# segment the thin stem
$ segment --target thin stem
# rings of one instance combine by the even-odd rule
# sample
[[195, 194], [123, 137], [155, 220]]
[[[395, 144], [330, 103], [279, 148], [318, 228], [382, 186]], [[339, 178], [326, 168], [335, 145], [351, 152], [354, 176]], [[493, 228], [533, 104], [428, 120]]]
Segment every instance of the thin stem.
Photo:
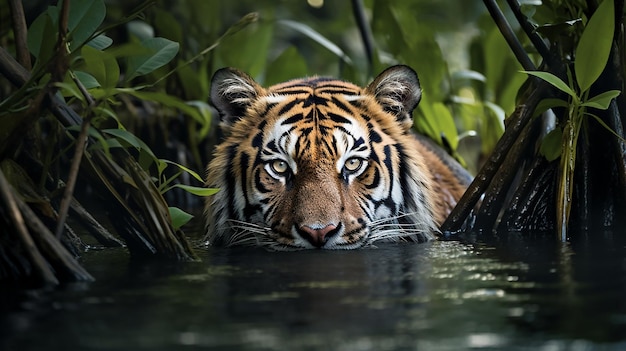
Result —
[[364, 46], [367, 59], [371, 70], [373, 65], [374, 45], [374, 41], [371, 29], [368, 23], [362, 0], [352, 0], [352, 6], [354, 17], [357, 23], [361, 37]]
[[27, 45], [27, 28], [22, 1], [18, 0], [10, 0], [9, 3], [11, 9], [11, 13], [13, 25], [13, 29], [15, 38], [16, 54], [17, 60], [25, 69], [30, 70], [32, 66], [30, 55]]
[[498, 6], [496, 0], [483, 0], [483, 1], [489, 12], [517, 59], [525, 70], [530, 71], [536, 70], [535, 65], [529, 57], [510, 26], [504, 15]]
[[82, 122], [80, 132], [76, 141], [75, 151], [70, 168], [68, 178], [59, 210], [59, 216], [55, 233], [56, 238], [60, 238], [63, 232], [65, 222], [71, 202], [73, 197], [73, 193], [78, 175], [79, 170], [85, 147], [87, 143], [88, 131], [90, 127], [90, 123], [93, 109], [95, 107], [95, 103], [93, 99], [79, 80], [73, 77], [75, 83], [88, 102], [89, 106], [89, 111]]
[[551, 61], [550, 59], [551, 57], [549, 48], [543, 40], [535, 30], [534, 26], [529, 22], [527, 18], [522, 12], [520, 8], [519, 2], [516, 0], [507, 0], [507, 2], [518, 22], [525, 33], [531, 41], [533, 45], [537, 51], [542, 57], [544, 61], [550, 63]]

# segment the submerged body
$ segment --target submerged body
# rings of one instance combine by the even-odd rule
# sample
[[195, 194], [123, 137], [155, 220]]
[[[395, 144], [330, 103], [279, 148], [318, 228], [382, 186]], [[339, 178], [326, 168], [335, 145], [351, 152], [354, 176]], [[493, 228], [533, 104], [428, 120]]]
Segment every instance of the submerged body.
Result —
[[334, 249], [355, 249], [383, 240], [425, 241], [431, 239], [472, 180], [468, 173], [451, 158], [423, 137], [412, 133], [412, 112], [422, 96], [416, 73], [407, 66], [394, 66], [384, 71], [366, 89], [337, 79], [315, 77], [290, 81], [267, 88], [262, 87], [244, 73], [229, 68], [220, 70], [213, 77], [211, 95], [213, 105], [219, 110], [225, 139], [216, 149], [214, 157], [208, 166], [207, 186], [221, 189], [217, 194], [207, 199], [205, 211], [208, 223], [208, 241], [214, 245], [254, 245], [276, 250], [317, 248]]

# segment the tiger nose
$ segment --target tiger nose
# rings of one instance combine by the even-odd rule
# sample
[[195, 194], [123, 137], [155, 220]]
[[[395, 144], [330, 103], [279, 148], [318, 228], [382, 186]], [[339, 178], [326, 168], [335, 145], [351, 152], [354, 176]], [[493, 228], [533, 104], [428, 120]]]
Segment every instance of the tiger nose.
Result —
[[314, 228], [310, 226], [306, 225], [300, 226], [300, 234], [308, 241], [313, 245], [318, 248], [323, 246], [334, 233], [335, 235], [337, 227], [333, 224], [329, 224], [322, 228]]

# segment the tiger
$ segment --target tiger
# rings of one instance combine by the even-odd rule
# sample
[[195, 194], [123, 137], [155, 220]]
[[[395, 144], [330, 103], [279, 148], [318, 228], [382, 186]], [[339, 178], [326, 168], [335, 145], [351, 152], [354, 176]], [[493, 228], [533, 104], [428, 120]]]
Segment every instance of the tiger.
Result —
[[440, 226], [465, 191], [473, 177], [457, 162], [430, 139], [414, 131], [412, 114], [423, 96], [416, 72], [408, 66], [398, 65], [385, 69], [365, 89], [349, 82], [328, 77], [316, 76], [292, 80], [264, 88], [247, 74], [233, 68], [223, 68], [215, 72], [211, 81], [210, 102], [219, 113], [222, 136], [207, 167], [206, 186], [220, 190], [205, 201], [205, 212], [208, 244], [218, 246], [249, 245], [276, 251], [311, 249], [355, 249], [374, 246], [379, 242], [424, 242], [436, 238]]

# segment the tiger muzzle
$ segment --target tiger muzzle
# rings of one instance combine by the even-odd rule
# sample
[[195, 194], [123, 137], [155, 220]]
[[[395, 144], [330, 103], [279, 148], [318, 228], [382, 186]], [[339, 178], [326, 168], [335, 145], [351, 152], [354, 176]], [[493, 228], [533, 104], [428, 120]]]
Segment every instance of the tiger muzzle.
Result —
[[297, 230], [300, 235], [315, 247], [320, 248], [324, 246], [328, 240], [338, 233], [341, 227], [341, 222], [339, 225], [329, 224], [322, 228], [313, 228], [307, 225], [300, 226]]

